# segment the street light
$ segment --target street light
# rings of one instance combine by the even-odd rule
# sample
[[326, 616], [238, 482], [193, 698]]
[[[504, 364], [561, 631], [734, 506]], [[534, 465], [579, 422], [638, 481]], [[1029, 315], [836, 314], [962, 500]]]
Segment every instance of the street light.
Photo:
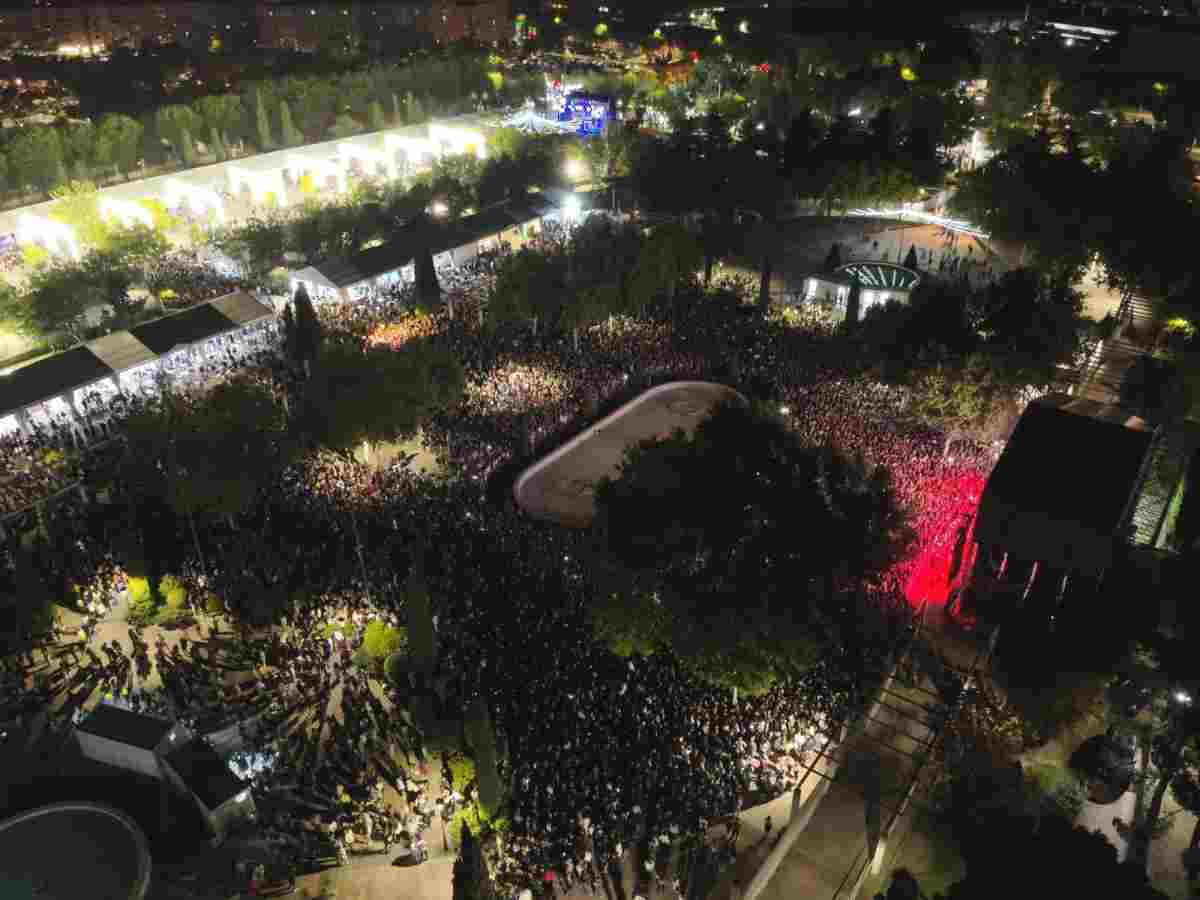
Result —
[[574, 219], [578, 217], [581, 211], [581, 203], [577, 195], [572, 194], [565, 199], [564, 204], [564, 211], [568, 219]]
[[577, 158], [571, 158], [566, 161], [564, 168], [566, 176], [573, 180], [580, 180], [584, 175], [584, 166], [581, 160]]
[[1179, 703], [1183, 705], [1190, 705], [1192, 701], [1191, 695], [1187, 692], [1182, 690], [1177, 690], [1174, 695], [1174, 699]]

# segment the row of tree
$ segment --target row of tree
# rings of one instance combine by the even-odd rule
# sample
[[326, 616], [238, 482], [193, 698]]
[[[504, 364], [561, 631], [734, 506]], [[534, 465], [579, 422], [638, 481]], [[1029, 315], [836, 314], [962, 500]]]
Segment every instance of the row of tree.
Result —
[[212, 93], [188, 103], [168, 104], [135, 117], [111, 112], [96, 120], [60, 125], [32, 125], [15, 131], [0, 147], [0, 186], [23, 192], [31, 189], [47, 192], [70, 179], [84, 180], [122, 175], [128, 178], [138, 171], [140, 161], [152, 166], [171, 160], [183, 166], [227, 158], [235, 147], [258, 152], [426, 121], [431, 116], [473, 111], [481, 104], [517, 103], [544, 90], [540, 77], [498, 72], [485, 54], [462, 54], [327, 76], [293, 76], [247, 84], [237, 93]]

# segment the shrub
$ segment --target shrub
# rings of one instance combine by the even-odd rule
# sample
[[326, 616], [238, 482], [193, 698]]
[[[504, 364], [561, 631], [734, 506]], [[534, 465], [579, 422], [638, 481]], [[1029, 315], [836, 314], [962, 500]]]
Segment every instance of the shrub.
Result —
[[158, 612], [158, 601], [151, 587], [148, 579], [144, 577], [131, 577], [128, 582], [129, 610], [127, 617], [128, 621], [137, 624], [148, 624]]
[[476, 777], [475, 765], [472, 759], [461, 754], [454, 754], [447, 759], [451, 773], [452, 789], [465, 796], [467, 787]]
[[1053, 815], [1073, 823], [1078, 816], [1086, 799], [1086, 789], [1082, 779], [1068, 767], [1044, 764], [1028, 765], [1026, 772], [1037, 793], [1040, 808], [1044, 814]]
[[406, 646], [406, 630], [392, 627], [381, 620], [376, 619], [371, 621], [365, 630], [362, 648], [371, 659], [381, 661], [393, 653], [400, 650]]

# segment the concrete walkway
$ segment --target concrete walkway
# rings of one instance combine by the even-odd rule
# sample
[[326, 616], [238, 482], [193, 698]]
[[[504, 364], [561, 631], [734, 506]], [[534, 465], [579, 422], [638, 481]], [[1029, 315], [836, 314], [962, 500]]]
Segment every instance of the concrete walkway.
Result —
[[[920, 709], [911, 704], [928, 702], [928, 698], [918, 689], [895, 685], [863, 732], [832, 752], [844, 764], [825, 797], [759, 897], [763, 900], [811, 900], [848, 896], [866, 854], [866, 811], [862, 790], [853, 780], [854, 762], [860, 754], [878, 754], [881, 773], [881, 821], [885, 828], [915, 773], [915, 757], [931, 736]], [[771, 850], [776, 839], [791, 817], [791, 793], [741, 815], [743, 824], [738, 844], [738, 858], [734, 871], [726, 874], [711, 896], [716, 900], [736, 900], [732, 884], [735, 877], [744, 889]], [[765, 834], [764, 821], [770, 815], [774, 826], [770, 838]]]

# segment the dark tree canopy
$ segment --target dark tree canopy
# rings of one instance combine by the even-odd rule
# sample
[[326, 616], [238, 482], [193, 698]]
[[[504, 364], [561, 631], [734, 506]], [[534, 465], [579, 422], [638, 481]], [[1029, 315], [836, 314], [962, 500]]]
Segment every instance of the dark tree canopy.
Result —
[[775, 679], [806, 670], [829, 637], [828, 619], [847, 593], [876, 578], [907, 552], [911, 536], [886, 473], [830, 450], [805, 447], [780, 419], [728, 402], [699, 425], [693, 438], [680, 431], [662, 440], [645, 442], [629, 451], [618, 478], [603, 481], [597, 490], [594, 535], [602, 565], [610, 579], [608, 598], [592, 611], [598, 632], [621, 653], [672, 650], [707, 680], [754, 691], [769, 686]]

